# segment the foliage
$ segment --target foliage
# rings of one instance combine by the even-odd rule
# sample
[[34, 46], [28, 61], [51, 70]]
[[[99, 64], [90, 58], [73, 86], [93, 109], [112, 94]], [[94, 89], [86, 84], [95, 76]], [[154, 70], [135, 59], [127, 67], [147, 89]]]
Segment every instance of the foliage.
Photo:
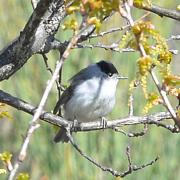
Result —
[[28, 174], [26, 173], [19, 173], [16, 179], [17, 180], [29, 180], [30, 179]]
[[133, 3], [134, 6], [141, 9], [143, 7], [149, 6], [147, 7], [151, 6], [151, 1], [149, 0], [134, 0]]
[[3, 162], [5, 165], [10, 163], [12, 156], [12, 154], [8, 152], [2, 152], [4, 153], [0, 153], [0, 160], [3, 161]]
[[[161, 75], [161, 81], [165, 83], [162, 84], [167, 87], [166, 88], [170, 89], [174, 89], [176, 93], [170, 95], [178, 97], [178, 94], [179, 90], [177, 86], [179, 85], [179, 77], [177, 76], [172, 75], [170, 70], [169, 67], [169, 63], [170, 65], [172, 59], [172, 55], [169, 51], [168, 46], [166, 41], [155, 28], [153, 24], [149, 21], [143, 21], [145, 22], [140, 21], [133, 26], [131, 31], [130, 31], [123, 36], [122, 41], [120, 45], [121, 48], [125, 47], [129, 47], [137, 50], [140, 48], [139, 47], [138, 43], [142, 44], [147, 55], [145, 56], [140, 57], [137, 61], [138, 68], [139, 70], [138, 77], [136, 78], [140, 79], [140, 82], [144, 93], [144, 97], [147, 99], [147, 103], [144, 108], [144, 112], [147, 113], [149, 109], [160, 103], [162, 103], [162, 101], [159, 95], [158, 96], [156, 92], [147, 92], [147, 78], [150, 73], [151, 69], [157, 68], [159, 75]], [[132, 89], [131, 87], [128, 89]]]
[[[8, 152], [2, 152], [4, 153], [0, 153], [0, 161], [2, 161], [5, 167], [6, 167], [10, 166], [8, 165], [12, 163], [11, 162], [12, 154]], [[4, 174], [8, 174], [7, 173], [6, 169], [0, 169], [0, 175]]]
[[10, 115], [8, 111], [4, 111], [3, 109], [5, 106], [5, 104], [1, 103], [0, 104], [0, 119], [4, 118], [8, 118], [8, 119], [12, 120], [12, 116]]
[[6, 174], [8, 172], [4, 169], [0, 169], [0, 176], [2, 174]]
[[[67, 14], [73, 14], [77, 12], [86, 17], [86, 23], [89, 25], [95, 25], [96, 29], [96, 30], [98, 33], [102, 24], [103, 19], [108, 16], [114, 11], [118, 11], [120, 1], [118, 0], [75, 0], [72, 2], [70, 0], [66, 0], [66, 4], [72, 3], [66, 10]], [[68, 23], [65, 23], [64, 26], [67, 29], [72, 29], [74, 30], [76, 26], [73, 26]], [[73, 21], [74, 23], [72, 24], [77, 24], [78, 20], [72, 19], [71, 22]]]

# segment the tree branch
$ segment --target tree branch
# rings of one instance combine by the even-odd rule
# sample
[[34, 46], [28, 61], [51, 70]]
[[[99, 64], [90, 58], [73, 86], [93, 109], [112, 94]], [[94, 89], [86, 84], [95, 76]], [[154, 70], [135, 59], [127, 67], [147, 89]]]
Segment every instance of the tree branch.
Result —
[[9, 175], [9, 180], [13, 180], [17, 171], [19, 167], [21, 162], [25, 159], [27, 150], [30, 140], [31, 137], [34, 131], [40, 126], [38, 123], [39, 122], [38, 120], [43, 110], [43, 109], [54, 83], [58, 77], [59, 72], [62, 66], [64, 61], [66, 60], [69, 55], [71, 49], [77, 41], [78, 39], [78, 35], [76, 34], [74, 34], [65, 51], [59, 61], [57, 61], [56, 67], [51, 79], [47, 85], [37, 109], [33, 116], [33, 117], [28, 128], [23, 142], [17, 159], [14, 164], [14, 168], [12, 170]]
[[[150, 73], [152, 78], [163, 100], [164, 104], [164, 105], [166, 108], [170, 113], [175, 123], [178, 127], [180, 130], [180, 121], [173, 108], [167, 96], [167, 94], [166, 92], [160, 84], [155, 74], [152, 70], [151, 68]], [[125, 12], [123, 12], [122, 16], [125, 18], [132, 28], [134, 26], [134, 22], [132, 17], [131, 14], [131, 6], [130, 8], [131, 4], [126, 0], [124, 2], [124, 8]], [[147, 55], [145, 50], [143, 46], [139, 41], [139, 37], [138, 39], [136, 35], [135, 36], [138, 46], [139, 51], [142, 57], [146, 57]]]
[[[30, 57], [35, 53], [37, 53], [41, 51], [46, 51], [47, 48], [48, 50], [48, 42], [53, 40], [53, 37], [57, 30], [59, 26], [59, 24], [64, 17], [65, 16], [64, 5], [64, 1], [62, 0], [57, 1], [53, 0], [40, 0], [40, 1], [37, 6], [34, 10], [30, 18], [25, 26], [23, 30], [20, 34], [18, 38], [14, 40], [11, 44], [4, 48], [0, 53], [0, 81], [7, 79], [25, 64]], [[53, 10], [52, 12], [52, 7], [56, 7]]]
[[138, 167], [138, 166], [132, 164], [131, 156], [130, 151], [130, 147], [128, 146], [126, 150], [126, 153], [128, 161], [128, 170], [127, 170], [123, 172], [119, 172], [110, 167], [105, 167], [107, 166], [102, 165], [95, 160], [91, 157], [90, 157], [82, 151], [80, 147], [75, 142], [72, 136], [69, 128], [67, 128], [67, 135], [70, 141], [70, 142], [77, 152], [83, 157], [91, 163], [102, 170], [103, 171], [107, 172], [111, 174], [116, 177], [124, 177], [134, 172], [135, 171], [137, 171], [153, 164], [160, 158], [158, 157], [156, 157], [155, 160], [153, 160], [150, 162], [146, 164], [144, 164]]
[[[120, 127], [129, 125], [144, 124], [154, 124], [158, 126], [162, 126], [158, 123], [167, 119], [171, 119], [171, 117], [170, 113], [166, 112], [160, 112], [152, 115], [140, 116], [133, 116], [125, 118], [108, 121], [106, 126], [105, 129], [114, 129], [114, 127]], [[72, 121], [68, 121], [65, 119], [61, 117], [45, 111], [42, 111], [40, 116], [39, 118], [44, 121], [54, 125], [61, 126], [65, 127], [65, 128], [69, 126], [72, 127], [71, 131], [73, 132], [75, 128], [75, 131], [88, 131], [99, 130], [103, 130], [104, 128], [101, 122], [102, 121], [98, 121], [83, 123], [77, 123], [75, 127], [73, 129], [73, 123]], [[0, 102], [7, 104], [17, 109], [32, 115], [34, 115], [37, 109], [37, 108], [26, 102], [7, 93], [0, 90]], [[165, 128], [169, 130], [170, 130], [169, 127], [163, 127]], [[176, 131], [177, 134], [180, 131]], [[171, 128], [173, 127], [169, 125]]]
[[[119, 48], [119, 43], [113, 43], [109, 45], [105, 45], [100, 43], [96, 44], [92, 44], [76, 43], [78, 44], [74, 47], [72, 48], [90, 48], [88, 49], [98, 48], [102, 49], [116, 52], [120, 53], [127, 52], [135, 52], [138, 51], [131, 48], [122, 48], [124, 49]], [[56, 39], [56, 48], [54, 45], [54, 49], [58, 49], [63, 46], [64, 46], [64, 44], [59, 42], [59, 45]], [[175, 55], [179, 54], [178, 53], [178, 50], [174, 49], [169, 49], [169, 53], [170, 52]]]
[[[155, 5], [151, 5], [149, 6], [142, 6], [141, 8], [148, 11], [152, 12], [162, 17], [164, 16], [170, 18], [180, 21], [180, 11], [163, 8]], [[138, 6], [137, 8], [139, 9]]]
[[31, 121], [28, 128], [23, 142], [17, 159], [14, 164], [14, 168], [12, 170], [9, 175], [9, 180], [13, 180], [17, 171], [19, 167], [21, 162], [25, 159], [27, 150], [30, 140], [31, 137], [34, 131], [41, 125], [37, 124], [39, 123], [39, 119], [40, 117], [46, 102], [50, 92], [52, 88], [54, 83], [58, 77], [59, 73], [64, 62], [67, 58], [69, 55], [72, 48], [77, 42], [81, 36], [81, 34], [88, 28], [85, 26], [78, 30], [74, 31], [74, 33], [65, 50], [61, 55], [59, 60], [57, 62], [56, 67], [53, 73], [51, 78], [48, 82], [37, 109], [35, 112]]
[[167, 41], [176, 40], [180, 40], [180, 34], [176, 35], [171, 35], [168, 39], [167, 37]]
[[114, 127], [114, 130], [117, 132], [119, 132], [125, 135], [125, 136], [132, 137], [136, 137], [143, 136], [147, 133], [148, 127], [147, 129], [147, 124], [145, 124], [144, 127], [143, 131], [139, 132], [131, 132], [129, 133], [128, 131], [128, 133], [118, 127]]

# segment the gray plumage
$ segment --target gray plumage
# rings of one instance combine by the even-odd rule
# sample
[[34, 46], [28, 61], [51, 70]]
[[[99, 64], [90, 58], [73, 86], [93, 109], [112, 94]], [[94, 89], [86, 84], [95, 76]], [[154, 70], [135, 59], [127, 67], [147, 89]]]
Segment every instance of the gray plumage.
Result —
[[[115, 68], [113, 64], [105, 61], [101, 61], [97, 63], [90, 65], [86, 68], [82, 70], [70, 79], [71, 84], [63, 93], [57, 103], [54, 109], [54, 115], [58, 112], [62, 105], [64, 109], [64, 115], [65, 119], [72, 121], [76, 119], [77, 120], [83, 122], [93, 121], [98, 119], [106, 115], [111, 112], [115, 104], [115, 97], [116, 89], [119, 78], [118, 72], [116, 68]], [[60, 141], [64, 142], [68, 142], [68, 138], [66, 134], [66, 130], [62, 127], [58, 132], [54, 139], [55, 143]]]

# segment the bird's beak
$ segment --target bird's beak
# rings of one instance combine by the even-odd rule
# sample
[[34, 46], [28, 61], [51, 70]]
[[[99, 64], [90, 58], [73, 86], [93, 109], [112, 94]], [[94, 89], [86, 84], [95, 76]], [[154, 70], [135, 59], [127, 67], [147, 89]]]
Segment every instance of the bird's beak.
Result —
[[117, 79], [128, 79], [128, 77], [124, 77], [119, 75], [118, 74]]

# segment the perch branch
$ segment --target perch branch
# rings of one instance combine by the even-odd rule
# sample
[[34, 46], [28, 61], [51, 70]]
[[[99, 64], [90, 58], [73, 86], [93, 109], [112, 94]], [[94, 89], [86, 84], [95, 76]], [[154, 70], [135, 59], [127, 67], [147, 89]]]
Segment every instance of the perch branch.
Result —
[[[154, 124], [162, 127], [159, 123], [161, 122], [159, 121], [164, 121], [167, 119], [171, 119], [171, 116], [169, 112], [160, 112], [155, 114], [143, 116], [133, 116], [125, 118], [108, 121], [106, 126], [105, 129], [112, 129], [115, 127], [119, 127], [131, 125], [142, 124]], [[34, 115], [37, 110], [37, 108], [22, 100], [7, 93], [0, 90], [0, 102], [10, 105], [10, 106], [27, 113], [33, 115]], [[44, 121], [54, 125], [66, 127], [70, 125], [72, 127], [73, 127], [73, 123], [72, 121], [68, 121], [65, 119], [61, 117], [45, 111], [42, 111], [40, 116], [39, 118]], [[76, 128], [75, 126], [76, 131], [86, 131], [101, 130], [104, 128], [101, 122], [102, 121], [95, 121], [93, 122], [81, 123], [77, 123]], [[174, 129], [169, 129], [168, 125], [167, 125], [162, 128], [165, 128], [174, 132]], [[180, 132], [177, 129], [176, 133]], [[70, 130], [73, 131], [73, 130], [74, 129]]]

